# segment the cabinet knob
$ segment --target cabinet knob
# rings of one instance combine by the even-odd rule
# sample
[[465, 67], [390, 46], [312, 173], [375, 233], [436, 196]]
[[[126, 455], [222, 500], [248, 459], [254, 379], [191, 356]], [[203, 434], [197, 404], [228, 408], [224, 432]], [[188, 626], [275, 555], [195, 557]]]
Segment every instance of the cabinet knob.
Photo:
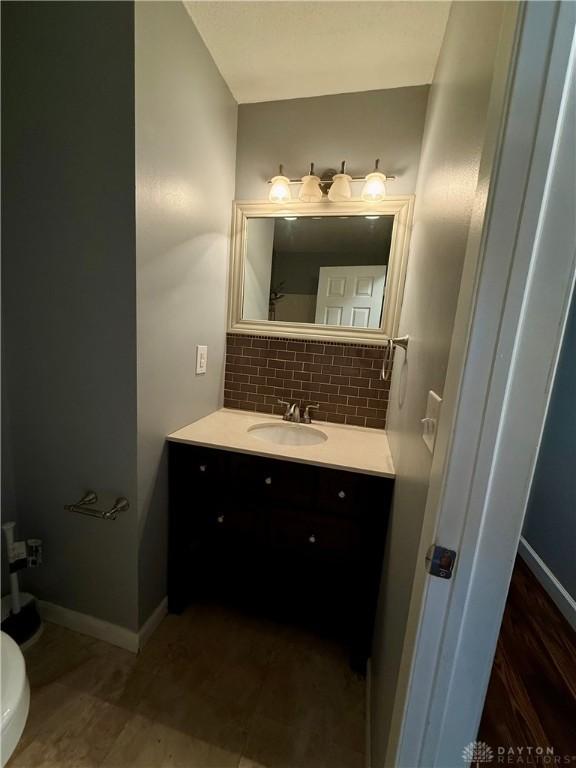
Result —
[[198, 466], [200, 467], [199, 468], [200, 472], [206, 472], [207, 466], [206, 464], [202, 464]]
[[316, 537], [313, 533], [312, 535], [310, 535], [308, 539], [309, 543], [313, 544], [316, 543]]
[[271, 485], [272, 483], [272, 477], [266, 477], [264, 482], [265, 482], [266, 485]]
[[346, 493], [344, 490], [340, 490], [338, 493], [338, 497], [341, 499], [343, 499], [346, 497]]
[[224, 515], [220, 515], [217, 517], [217, 521], [220, 525], [221, 524], [224, 522]]

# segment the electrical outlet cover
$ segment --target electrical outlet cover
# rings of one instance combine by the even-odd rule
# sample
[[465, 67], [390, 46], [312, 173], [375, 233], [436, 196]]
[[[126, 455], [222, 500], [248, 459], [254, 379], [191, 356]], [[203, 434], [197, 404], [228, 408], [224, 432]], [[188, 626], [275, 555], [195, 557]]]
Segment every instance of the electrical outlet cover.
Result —
[[197, 345], [196, 350], [196, 375], [207, 373], [207, 345]]

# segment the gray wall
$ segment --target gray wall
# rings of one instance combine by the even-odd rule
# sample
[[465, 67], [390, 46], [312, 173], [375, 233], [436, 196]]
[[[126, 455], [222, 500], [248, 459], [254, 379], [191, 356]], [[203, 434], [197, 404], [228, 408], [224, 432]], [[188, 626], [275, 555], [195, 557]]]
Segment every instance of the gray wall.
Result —
[[372, 723], [374, 768], [383, 766], [406, 624], [413, 577], [416, 568], [423, 566], [416, 561], [428, 487], [431, 456], [421, 437], [421, 420], [425, 414], [427, 392], [431, 389], [442, 395], [473, 203], [475, 196], [502, 14], [501, 3], [453, 3], [437, 68], [430, 92], [418, 179], [411, 249], [399, 333], [410, 335], [409, 355], [397, 351], [391, 389], [387, 427], [397, 477], [382, 580], [373, 653]]
[[[283, 163], [286, 174], [296, 179], [308, 172], [310, 162], [316, 162], [316, 171], [320, 173], [329, 168], [339, 169], [341, 160], [348, 160], [347, 170], [352, 175], [364, 174], [373, 167], [374, 159], [380, 157], [382, 170], [399, 178], [389, 184], [389, 195], [411, 195], [415, 189], [418, 164], [429, 86], [404, 88], [240, 105], [238, 115], [238, 138], [236, 188], [236, 199], [267, 199], [269, 190], [267, 180], [278, 171], [278, 163]], [[361, 185], [355, 184], [355, 193], [359, 193]]]
[[[40, 570], [29, 572], [29, 584], [38, 596], [127, 627], [137, 626], [136, 479], [136, 347], [134, 184], [134, 35], [132, 3], [74, 2], [2, 3], [2, 291], [6, 400], [13, 479], [12, 503], [22, 535], [45, 539], [45, 563]], [[74, 501], [88, 488], [129, 496], [133, 507], [115, 523], [105, 523], [64, 512], [63, 505]]]
[[[225, 343], [226, 283], [231, 212], [234, 184], [237, 106], [193, 24], [181, 3], [148, 2], [136, 4], [136, 125], [138, 349], [138, 464], [140, 617], [143, 622], [165, 596], [167, 505], [165, 440], [166, 434], [217, 409], [222, 402]], [[208, 374], [195, 376], [195, 344], [208, 344]]]
[[523, 536], [574, 600], [576, 600], [576, 475], [575, 471], [576, 447], [576, 293], [573, 299], [556, 376], [530, 496], [523, 532]]

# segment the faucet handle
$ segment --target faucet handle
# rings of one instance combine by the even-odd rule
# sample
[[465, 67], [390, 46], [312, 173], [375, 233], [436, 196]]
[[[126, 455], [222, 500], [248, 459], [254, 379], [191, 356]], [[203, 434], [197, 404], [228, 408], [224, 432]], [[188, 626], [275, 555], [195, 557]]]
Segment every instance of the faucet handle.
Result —
[[277, 400], [278, 404], [285, 406], [285, 412], [283, 418], [286, 421], [291, 407], [291, 403], [290, 402], [279, 399]]
[[311, 420], [310, 409], [315, 409], [320, 408], [320, 404], [318, 403], [314, 403], [316, 404], [310, 404], [306, 405], [304, 412], [304, 418], [303, 416], [304, 423], [309, 424], [311, 423]]

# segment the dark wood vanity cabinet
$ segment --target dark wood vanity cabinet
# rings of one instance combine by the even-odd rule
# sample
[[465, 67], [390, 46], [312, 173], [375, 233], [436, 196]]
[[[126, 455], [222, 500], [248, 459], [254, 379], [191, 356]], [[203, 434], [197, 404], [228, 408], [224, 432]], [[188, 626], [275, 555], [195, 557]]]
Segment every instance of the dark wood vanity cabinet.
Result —
[[318, 629], [340, 635], [350, 646], [354, 666], [361, 671], [369, 654], [393, 480], [379, 477], [181, 443], [169, 442], [170, 501], [169, 611], [179, 613], [193, 600], [215, 599], [234, 603], [282, 621], [302, 621]]

